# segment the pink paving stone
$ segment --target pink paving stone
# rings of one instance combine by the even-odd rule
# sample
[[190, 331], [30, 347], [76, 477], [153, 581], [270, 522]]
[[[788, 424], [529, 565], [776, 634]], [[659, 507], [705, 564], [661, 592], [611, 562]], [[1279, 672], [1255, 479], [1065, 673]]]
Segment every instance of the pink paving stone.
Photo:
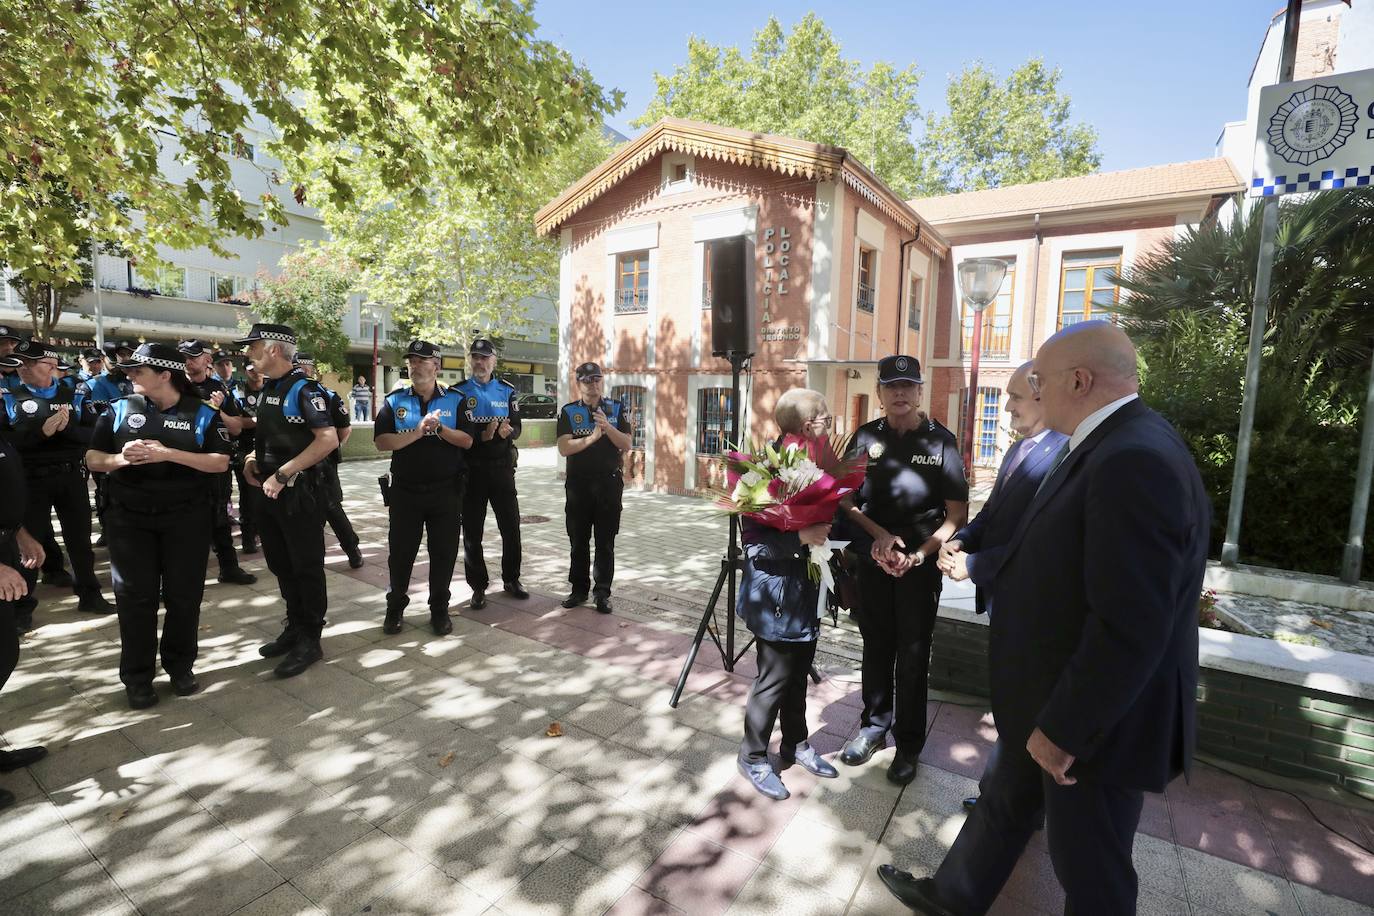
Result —
[[852, 736], [848, 735], [839, 735], [826, 731], [812, 732], [809, 738], [809, 743], [821, 755], [831, 759], [831, 763]]
[[705, 806], [688, 827], [691, 832], [752, 860], [761, 861], [787, 825], [796, 815], [814, 783], [807, 784], [804, 779], [808, 774], [794, 767], [784, 772], [783, 777], [792, 794], [791, 798], [778, 802], [763, 797], [746, 783], [743, 776], [737, 776]]
[[690, 916], [709, 916], [725, 912], [758, 867], [756, 862], [690, 831], [684, 831], [658, 858], [634, 884], [639, 887], [677, 907]]
[[964, 706], [951, 703], [942, 703], [931, 720], [931, 728], [965, 736], [977, 736], [986, 741], [995, 741], [996, 733], [991, 714], [986, 708]]
[[1146, 793], [1144, 797], [1144, 803], [1140, 820], [1137, 831], [1172, 842], [1174, 838], [1167, 803], [1163, 795], [1152, 793]]
[[1311, 886], [1330, 894], [1374, 905], [1374, 856], [1362, 850], [1349, 841], [1313, 822], [1306, 824], [1290, 823], [1281, 829], [1270, 831], [1280, 861], [1290, 880]]
[[1256, 818], [1261, 816], [1250, 785], [1235, 777], [1203, 765], [1195, 765], [1188, 780], [1177, 779], [1169, 785], [1166, 794], [1172, 810], [1177, 802], [1199, 810]]
[[1256, 787], [1252, 787], [1252, 795], [1263, 818], [1274, 834], [1291, 826], [1303, 827], [1308, 826], [1317, 827], [1321, 825], [1314, 817], [1314, 813], [1329, 825], [1342, 832], [1362, 840], [1363, 828], [1358, 819], [1359, 812], [1322, 799], [1310, 798], [1298, 799], [1284, 792]]
[[1035, 834], [1025, 850], [999, 896], [999, 900], [1013, 901], [1034, 906], [1052, 912], [1062, 912], [1064, 904], [1063, 891], [1054, 873], [1043, 830]]
[[625, 893], [603, 916], [675, 916], [683, 911], [637, 887], [631, 887]]
[[820, 706], [812, 698], [808, 698], [807, 711], [808, 724], [812, 731], [827, 731], [837, 734], [857, 735], [862, 710], [837, 703]]
[[1216, 856], [1253, 868], [1281, 875], [1283, 870], [1267, 831], [1259, 818], [1227, 813], [1214, 808], [1206, 809], [1176, 802], [1171, 799], [1169, 806], [1177, 843]]
[[981, 777], [994, 744], [981, 738], [953, 734], [945, 731], [931, 730], [919, 758], [920, 762], [975, 779]]

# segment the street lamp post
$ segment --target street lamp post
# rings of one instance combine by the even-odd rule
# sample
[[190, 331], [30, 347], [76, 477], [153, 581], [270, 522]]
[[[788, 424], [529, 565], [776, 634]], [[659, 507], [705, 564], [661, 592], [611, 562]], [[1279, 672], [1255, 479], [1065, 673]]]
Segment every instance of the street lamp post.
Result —
[[378, 376], [379, 368], [379, 328], [381, 320], [380, 311], [374, 306], [363, 306], [362, 311], [367, 314], [373, 326], [372, 335], [372, 366], [371, 379], [373, 391], [373, 395], [369, 410], [371, 416], [375, 418], [377, 410], [377, 399], [380, 395], [381, 389]]
[[1007, 262], [994, 258], [972, 258], [961, 261], [957, 270], [962, 296], [974, 313], [970, 378], [964, 413], [964, 430], [962, 446], [963, 461], [967, 472], [971, 471], [973, 462], [973, 431], [978, 389], [979, 366], [981, 353], [982, 313], [998, 295], [1007, 271]]

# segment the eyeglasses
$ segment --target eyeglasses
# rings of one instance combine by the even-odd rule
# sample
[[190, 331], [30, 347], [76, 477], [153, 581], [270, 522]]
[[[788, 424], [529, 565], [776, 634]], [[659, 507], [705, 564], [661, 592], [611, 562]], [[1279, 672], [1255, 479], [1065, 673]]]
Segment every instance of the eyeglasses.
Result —
[[1057, 370], [1053, 370], [1047, 373], [1043, 373], [1037, 370], [1028, 374], [1027, 381], [1031, 389], [1032, 393], [1038, 397], [1041, 392], [1043, 383], [1046, 375], [1052, 376], [1075, 370], [1081, 367], [1075, 366], [1071, 366]]
[[820, 415], [813, 418], [810, 422], [826, 428], [830, 427], [833, 423], [834, 418], [829, 415]]

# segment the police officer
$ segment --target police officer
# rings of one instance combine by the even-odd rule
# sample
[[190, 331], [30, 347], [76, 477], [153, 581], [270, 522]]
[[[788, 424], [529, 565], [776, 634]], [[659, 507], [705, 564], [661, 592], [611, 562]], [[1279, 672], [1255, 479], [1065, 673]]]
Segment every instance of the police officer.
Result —
[[261, 488], [248, 485], [243, 476], [243, 467], [247, 456], [253, 453], [255, 447], [256, 419], [263, 392], [263, 377], [250, 361], [245, 368], [245, 376], [240, 398], [243, 428], [239, 436], [233, 437], [234, 451], [231, 461], [238, 485], [240, 529], [243, 554], [255, 554], [259, 551], [257, 520], [261, 498]]
[[241, 400], [242, 394], [242, 387], [238, 379], [233, 376], [234, 365], [232, 355], [225, 351], [215, 351], [213, 355], [213, 374], [235, 398]]
[[[211, 374], [212, 348], [204, 340], [188, 339], [180, 342], [177, 348], [186, 358], [185, 375], [200, 393], [202, 400], [220, 413], [222, 424], [232, 438], [243, 431], [243, 412], [232, 392], [220, 379]], [[223, 583], [248, 585], [257, 581], [257, 577], [240, 566], [234, 545], [232, 527], [228, 513], [228, 504], [232, 497], [233, 474], [226, 468], [216, 479], [216, 494], [212, 538], [219, 569], [218, 582]]]
[[391, 635], [401, 631], [403, 612], [409, 602], [408, 589], [422, 534], [426, 535], [429, 558], [429, 600], [432, 630], [441, 637], [453, 631], [449, 609], [450, 587], [458, 551], [465, 472], [464, 454], [480, 431], [466, 419], [462, 394], [437, 382], [442, 353], [434, 343], [414, 339], [406, 350], [406, 362], [411, 385], [386, 395], [375, 419], [374, 438], [377, 449], [391, 452], [391, 479], [386, 489], [389, 518], [388, 545], [389, 582], [383, 631]]
[[83, 367], [77, 376], [80, 381], [87, 383], [88, 387], [90, 382], [104, 372], [105, 368], [104, 362], [105, 356], [102, 350], [93, 347], [82, 350], [81, 354]]
[[[4, 436], [0, 435], [0, 688], [4, 685], [16, 666], [19, 657], [20, 645], [15, 623], [16, 603], [28, 594], [31, 585], [21, 570], [38, 568], [42, 564], [43, 550], [22, 526], [26, 502], [26, 481], [19, 452]], [[46, 756], [46, 750], [41, 746], [0, 751], [0, 772], [7, 772], [31, 765]], [[16, 800], [15, 794], [6, 789], [0, 789], [0, 808], [10, 807]], [[16, 369], [20, 361], [4, 356], [0, 358], [0, 367]]]
[[[622, 456], [630, 447], [632, 439], [630, 419], [623, 403], [603, 397], [603, 374], [597, 363], [584, 363], [575, 369], [580, 398], [562, 407], [557, 420], [557, 448], [567, 460], [565, 516], [571, 547], [569, 580], [572, 590], [561, 606], [572, 609], [585, 601], [591, 589], [598, 612], [611, 614], [610, 590], [614, 571], [614, 541], [619, 528], [623, 497]], [[589, 572], [591, 561], [590, 545], [594, 535], [596, 548], [593, 586]]]
[[287, 620], [282, 634], [258, 650], [263, 657], [286, 656], [273, 672], [279, 677], [297, 676], [323, 657], [320, 641], [327, 605], [323, 529], [325, 505], [329, 497], [320, 465], [339, 444], [323, 390], [292, 365], [297, 340], [290, 326], [261, 323], [253, 325], [247, 337], [238, 341], [266, 380], [258, 413], [254, 453], [245, 460], [244, 481], [263, 490], [258, 521], [263, 551], [287, 607]]
[[521, 553], [519, 508], [515, 485], [516, 447], [514, 441], [521, 431], [515, 387], [493, 375], [496, 359], [495, 347], [490, 340], [479, 337], [472, 342], [469, 353], [471, 376], [457, 387], [464, 399], [464, 413], [467, 420], [479, 428], [467, 457], [468, 480], [463, 499], [462, 518], [466, 582], [472, 590], [471, 608], [479, 609], [485, 606], [489, 577], [483, 553], [482, 542], [488, 502], [494, 512], [502, 541], [502, 575], [505, 592], [519, 599], [528, 598], [529, 593], [520, 585]]
[[121, 341], [116, 345], [107, 344], [104, 362], [107, 367], [86, 383], [92, 400], [100, 407], [133, 393], [132, 385], [125, 374], [117, 368], [119, 361], [130, 359], [136, 347], [129, 341]]
[[[62, 364], [58, 353], [41, 342], [29, 340], [21, 342], [12, 353], [22, 360], [18, 370], [20, 384], [4, 392], [4, 418], [11, 440], [23, 456], [28, 502], [25, 526], [41, 543], [51, 536], [51, 513], [56, 510], [65, 546], [71, 556], [79, 610], [90, 613], [110, 613], [115, 609], [103, 598], [94, 570], [94, 558], [91, 546], [91, 510], [81, 464], [97, 417], [84, 385], [74, 389], [59, 385], [53, 376]], [[17, 603], [17, 625], [29, 628], [36, 601], [31, 590], [37, 574], [26, 570], [31, 592]]]
[[202, 400], [200, 391], [185, 375], [186, 357], [168, 344], [144, 343], [119, 367], [128, 374], [136, 393], [113, 403], [97, 422], [86, 460], [91, 469], [109, 474], [106, 523], [109, 529], [110, 557], [121, 635], [120, 677], [131, 709], [145, 709], [159, 702], [153, 683], [159, 651], [157, 623], [160, 602], [166, 610], [160, 647], [161, 663], [177, 696], [189, 696], [200, 689], [192, 667], [198, 654], [198, 627], [210, 541], [216, 476], [228, 468], [231, 443], [218, 411]]
[[[321, 383], [320, 388], [325, 392], [331, 421], [339, 438], [339, 446], [322, 466], [330, 495], [329, 503], [326, 509], [326, 519], [347, 559], [350, 567], [356, 569], [365, 565], [360, 549], [360, 541], [343, 507], [343, 495], [338, 470], [341, 460], [341, 450], [351, 434], [351, 421], [348, 409], [336, 392]], [[319, 382], [318, 374], [313, 357], [308, 354], [298, 352], [295, 362], [304, 374], [313, 381]]]
[[[19, 383], [17, 371], [18, 360], [10, 361], [5, 360], [13, 352], [16, 346], [26, 338], [20, 335], [12, 328], [6, 325], [0, 325], [0, 390], [8, 390], [16, 387]], [[11, 361], [12, 365], [6, 363]]]
[[887, 415], [857, 429], [847, 453], [867, 458], [867, 477], [858, 497], [841, 511], [858, 571], [860, 599], [854, 612], [863, 638], [862, 685], [864, 707], [859, 734], [845, 746], [840, 759], [849, 766], [863, 764], [882, 747], [889, 732], [895, 737], [896, 753], [886, 775], [893, 783], [906, 784], [913, 780], [926, 733], [927, 676], [942, 579], [937, 563], [940, 548], [967, 519], [968, 487], [955, 436], [920, 410], [922, 379], [918, 359], [902, 355], [885, 357], [879, 364], [878, 399]]

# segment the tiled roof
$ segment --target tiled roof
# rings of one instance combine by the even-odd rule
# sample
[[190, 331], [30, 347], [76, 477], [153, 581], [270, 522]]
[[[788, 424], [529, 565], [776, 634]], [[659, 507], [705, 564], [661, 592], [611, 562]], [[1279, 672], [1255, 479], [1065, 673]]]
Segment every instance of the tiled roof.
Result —
[[1033, 183], [912, 200], [910, 204], [921, 216], [935, 224], [1052, 212], [1081, 208], [1123, 205], [1169, 199], [1231, 194], [1243, 191], [1243, 182], [1227, 158], [1215, 158]]

